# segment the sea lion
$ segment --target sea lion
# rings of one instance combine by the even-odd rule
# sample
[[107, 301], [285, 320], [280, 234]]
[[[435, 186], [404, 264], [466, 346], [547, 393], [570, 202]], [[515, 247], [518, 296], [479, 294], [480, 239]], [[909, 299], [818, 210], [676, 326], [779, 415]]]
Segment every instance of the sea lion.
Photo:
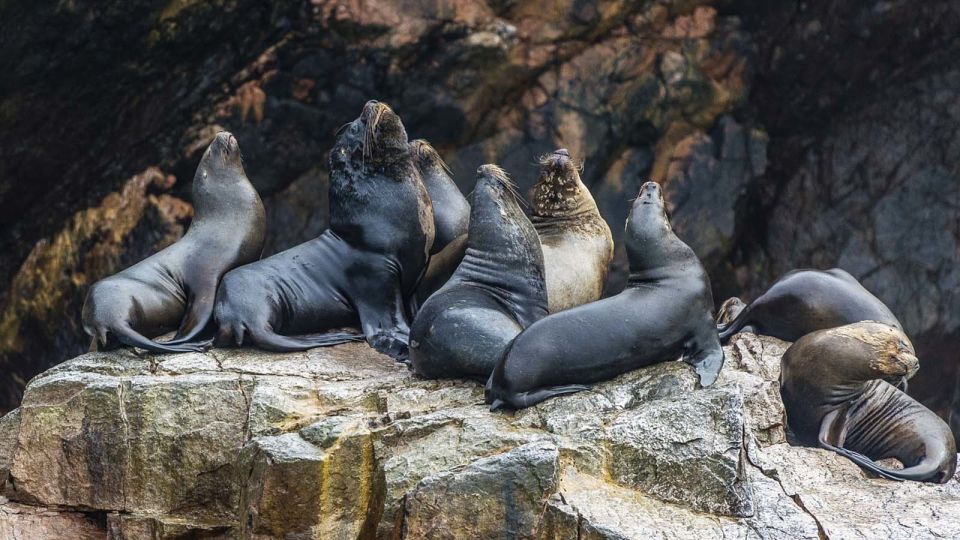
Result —
[[804, 335], [817, 330], [831, 328], [866, 320], [874, 320], [902, 329], [901, 324], [886, 306], [865, 288], [852, 276], [842, 269], [836, 268], [825, 271], [807, 269], [791, 271], [775, 282], [769, 289], [739, 312], [735, 319], [727, 324], [718, 324], [721, 342], [725, 343], [731, 336], [749, 326], [756, 333], [773, 336], [786, 341], [795, 341]]
[[535, 229], [520, 207], [514, 187], [503, 170], [493, 164], [479, 167], [476, 186], [473, 192], [466, 255], [448, 282], [424, 303], [413, 324], [410, 344], [412, 368], [417, 375], [427, 378], [473, 378], [485, 381], [507, 345], [519, 332], [547, 314], [547, 297], [541, 248]]
[[294, 351], [361, 339], [351, 332], [329, 330], [359, 325], [367, 342], [379, 351], [401, 360], [406, 359], [409, 328], [408, 304], [425, 269], [434, 235], [434, 220], [429, 196], [410, 154], [406, 132], [400, 119], [388, 105], [370, 100], [356, 120], [342, 127], [330, 156], [330, 228], [319, 237], [227, 274], [218, 292], [214, 311], [219, 325], [218, 342], [242, 344], [247, 336], [259, 347], [277, 351]]
[[[231, 133], [220, 132], [206, 150], [196, 171], [192, 187], [194, 216], [186, 234], [171, 246], [116, 274], [97, 282], [89, 289], [82, 311], [83, 326], [100, 350], [109, 350], [122, 344], [160, 353], [199, 351], [204, 344], [195, 343], [211, 322], [216, 289], [223, 275], [232, 268], [257, 260], [261, 256], [265, 237], [265, 211], [256, 190], [245, 175], [240, 148]], [[176, 334], [170, 342], [158, 342], [150, 339], [175, 330]]]
[[427, 269], [417, 291], [417, 303], [421, 304], [447, 281], [456, 269], [464, 255], [471, 209], [468, 202], [450, 176], [450, 170], [434, 148], [426, 140], [418, 139], [411, 142], [410, 146], [414, 161], [422, 175], [424, 184], [430, 196], [434, 214], [435, 236]]
[[515, 339], [498, 362], [487, 384], [486, 399], [492, 410], [505, 406], [516, 408], [528, 407], [551, 397], [587, 389], [585, 385], [609, 379], [626, 372], [656, 363], [681, 358], [694, 367], [703, 386], [713, 384], [725, 360], [712, 315], [713, 303], [709, 279], [695, 253], [674, 234], [666, 215], [660, 185], [648, 181], [641, 188], [628, 217], [624, 235], [630, 270], [627, 287], [620, 294], [549, 315], [530, 326]]
[[438, 253], [446, 246], [462, 235], [467, 235], [471, 209], [470, 205], [453, 180], [449, 169], [438, 153], [426, 140], [418, 139], [409, 143], [415, 163], [422, 176], [423, 182], [429, 194], [433, 209], [435, 228], [435, 237], [431, 250], [431, 255]]
[[[954, 437], [948, 425], [934, 413], [884, 380], [910, 377], [918, 368], [918, 361], [905, 335], [897, 328], [878, 322], [868, 321], [812, 332], [798, 339], [783, 355], [781, 370], [781, 392], [790, 428], [802, 443], [834, 451], [850, 459], [865, 469], [885, 478], [945, 483], [954, 475], [957, 457]], [[873, 461], [892, 457], [899, 460], [906, 468], [898, 470], [880, 466]]]
[[577, 165], [564, 148], [540, 158], [540, 176], [533, 189], [531, 219], [540, 237], [544, 258], [550, 312], [554, 313], [600, 299], [608, 271], [608, 266], [613, 257], [614, 245], [609, 227], [600, 214], [596, 204], [588, 189], [581, 181]]

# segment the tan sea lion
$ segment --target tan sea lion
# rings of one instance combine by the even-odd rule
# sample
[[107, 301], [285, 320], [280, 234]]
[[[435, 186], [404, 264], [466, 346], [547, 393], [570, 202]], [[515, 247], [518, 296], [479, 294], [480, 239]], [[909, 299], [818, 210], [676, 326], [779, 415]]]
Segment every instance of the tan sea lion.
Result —
[[531, 212], [531, 219], [540, 237], [543, 251], [548, 292], [549, 310], [553, 313], [600, 299], [614, 249], [613, 239], [608, 225], [602, 217], [592, 196], [580, 179], [578, 167], [566, 149], [559, 149], [540, 159], [540, 175], [533, 192]]

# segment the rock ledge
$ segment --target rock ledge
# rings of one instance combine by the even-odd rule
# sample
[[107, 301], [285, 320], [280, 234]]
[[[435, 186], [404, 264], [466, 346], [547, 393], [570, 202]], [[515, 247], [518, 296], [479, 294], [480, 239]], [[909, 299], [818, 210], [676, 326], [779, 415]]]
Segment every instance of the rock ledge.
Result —
[[0, 499], [0, 538], [458, 538], [622, 539], [627, 538], [861, 538], [960, 537], [960, 486], [956, 479], [943, 486], [899, 483], [869, 478], [850, 462], [827, 452], [787, 445], [777, 381], [784, 342], [741, 333], [727, 349], [728, 361], [716, 386], [698, 390], [691, 368], [681, 363], [662, 364], [634, 372], [585, 392], [551, 400], [516, 414], [487, 412], [479, 385], [463, 381], [434, 382], [415, 379], [406, 368], [358, 343], [282, 356], [246, 349], [154, 357], [125, 352], [85, 354], [41, 374], [28, 385], [21, 408], [0, 419], [0, 477], [6, 499]]

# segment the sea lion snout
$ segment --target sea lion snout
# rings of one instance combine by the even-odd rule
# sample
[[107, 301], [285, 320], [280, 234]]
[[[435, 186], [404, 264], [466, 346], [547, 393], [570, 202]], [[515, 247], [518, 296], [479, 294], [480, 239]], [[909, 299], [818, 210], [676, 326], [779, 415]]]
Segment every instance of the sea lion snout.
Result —
[[385, 113], [392, 110], [387, 104], [374, 100], [369, 100], [364, 106], [361, 116], [362, 120], [372, 129], [375, 129], [381, 118]]
[[919, 370], [919, 360], [915, 355], [905, 351], [891, 358], [891, 362], [896, 366], [898, 372], [897, 376], [903, 376], [909, 379]]
[[239, 148], [238, 142], [235, 137], [229, 132], [220, 132], [217, 137], [226, 150], [230, 153], [236, 152]]
[[641, 186], [639, 194], [635, 202], [642, 204], [653, 204], [662, 203], [663, 201], [662, 191], [658, 183], [652, 181], [648, 181]]
[[220, 131], [214, 138], [209, 146], [205, 155], [215, 159], [215, 161], [222, 165], [227, 165], [232, 163], [237, 164], [237, 159], [240, 155], [239, 145], [235, 137], [230, 132], [224, 131]]
[[576, 166], [573, 162], [567, 149], [561, 148], [542, 156], [539, 161], [542, 167], [541, 176], [545, 174], [553, 178], [552, 179], [561, 183], [568, 183], [574, 179], [571, 173], [575, 171]]

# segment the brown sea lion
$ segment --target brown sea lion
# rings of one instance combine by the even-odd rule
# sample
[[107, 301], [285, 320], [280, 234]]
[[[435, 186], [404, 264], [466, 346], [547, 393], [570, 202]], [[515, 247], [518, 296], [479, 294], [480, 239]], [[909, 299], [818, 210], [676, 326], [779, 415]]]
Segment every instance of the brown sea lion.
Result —
[[540, 158], [540, 175], [533, 192], [531, 212], [531, 219], [539, 235], [543, 250], [550, 313], [554, 313], [600, 299], [608, 271], [608, 266], [613, 257], [614, 245], [609, 227], [602, 217], [592, 196], [580, 179], [579, 168], [566, 149], [559, 149]]
[[795, 341], [804, 335], [817, 330], [831, 328], [866, 320], [878, 321], [902, 329], [899, 322], [886, 305], [867, 290], [853, 276], [841, 269], [836, 268], [825, 271], [815, 270], [795, 270], [788, 273], [775, 282], [769, 289], [739, 312], [731, 322], [718, 325], [721, 341], [725, 343], [732, 335], [749, 326], [755, 333], [776, 337], [788, 341]]
[[[194, 217], [187, 232], [179, 241], [150, 257], [116, 274], [95, 283], [88, 292], [82, 311], [83, 327], [103, 351], [122, 345], [139, 347], [159, 354], [202, 350], [203, 344], [195, 343], [211, 321], [217, 286], [224, 274], [233, 268], [257, 260], [262, 252], [265, 236], [265, 214], [261, 200], [245, 173], [237, 140], [229, 133], [221, 131], [207, 148], [196, 171], [192, 188], [193, 192]], [[170, 342], [158, 342], [150, 339], [175, 330], [176, 334]]]
[[423, 279], [418, 287], [416, 303], [421, 304], [447, 281], [456, 269], [464, 255], [471, 209], [468, 202], [450, 176], [450, 171], [436, 150], [425, 140], [419, 139], [411, 142], [410, 146], [414, 161], [422, 175], [424, 184], [430, 196], [433, 209], [435, 226], [435, 237], [431, 251], [431, 257]]
[[406, 133], [400, 118], [385, 104], [370, 100], [357, 119], [342, 128], [330, 156], [330, 228], [319, 237], [227, 274], [218, 292], [215, 309], [219, 328], [218, 343], [241, 343], [248, 337], [256, 345], [269, 350], [294, 351], [360, 339], [354, 333], [330, 330], [359, 325], [367, 342], [379, 351], [401, 360], [406, 359], [409, 329], [409, 303], [424, 272], [434, 238], [434, 220], [429, 195], [412, 160]]
[[[954, 437], [948, 425], [934, 413], [886, 381], [910, 377], [920, 366], [907, 337], [900, 330], [883, 323], [867, 321], [809, 333], [795, 342], [783, 355], [781, 373], [781, 392], [790, 428], [802, 443], [834, 451], [850, 459], [865, 469], [885, 478], [944, 483], [954, 475], [957, 457]], [[903, 469], [889, 469], [873, 462], [884, 458], [895, 458], [905, 465]]]
[[531, 325], [516, 338], [496, 365], [486, 387], [486, 399], [492, 410], [505, 406], [513, 408], [528, 407], [549, 398], [586, 389], [585, 385], [610, 379], [620, 374], [656, 363], [681, 359], [694, 367], [703, 386], [711, 385], [716, 379], [724, 361], [724, 354], [719, 342], [712, 313], [713, 302], [709, 279], [696, 254], [674, 234], [666, 215], [660, 185], [648, 181], [642, 187], [628, 217], [624, 236], [630, 269], [628, 285], [620, 294], [549, 315]]

